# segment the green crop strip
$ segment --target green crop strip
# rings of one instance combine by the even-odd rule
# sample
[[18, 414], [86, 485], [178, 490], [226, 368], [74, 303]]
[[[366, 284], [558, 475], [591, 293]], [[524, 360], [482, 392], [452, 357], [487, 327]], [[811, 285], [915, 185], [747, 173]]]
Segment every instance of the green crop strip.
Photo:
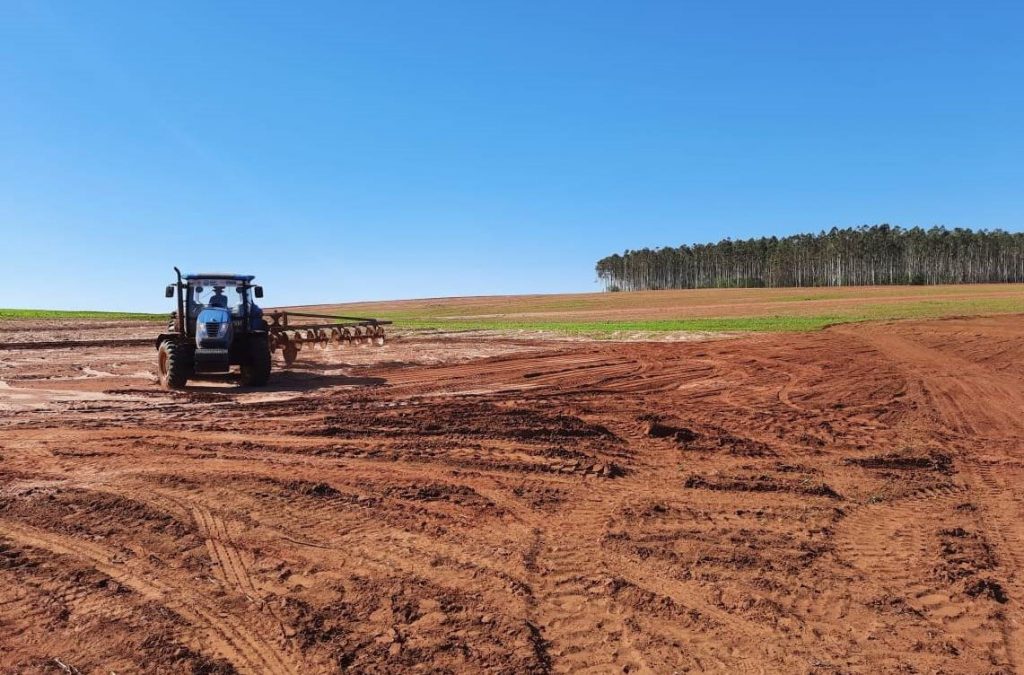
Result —
[[89, 320], [128, 320], [151, 321], [167, 321], [168, 314], [157, 314], [122, 312], [63, 310], [6, 309], [0, 307], [0, 320], [33, 319], [59, 320], [64, 319]]
[[945, 317], [1016, 313], [1024, 313], [1024, 297], [1014, 298], [947, 300], [919, 300], [896, 304], [868, 304], [824, 315], [797, 315], [744, 316], [622, 320], [573, 320], [571, 311], [556, 319], [539, 318], [493, 317], [470, 318], [441, 316], [431, 311], [378, 312], [376, 318], [393, 320], [396, 328], [462, 331], [469, 330], [524, 330], [549, 331], [567, 334], [605, 336], [615, 333], [632, 332], [802, 332], [820, 330], [831, 325], [868, 321], [941, 318]]

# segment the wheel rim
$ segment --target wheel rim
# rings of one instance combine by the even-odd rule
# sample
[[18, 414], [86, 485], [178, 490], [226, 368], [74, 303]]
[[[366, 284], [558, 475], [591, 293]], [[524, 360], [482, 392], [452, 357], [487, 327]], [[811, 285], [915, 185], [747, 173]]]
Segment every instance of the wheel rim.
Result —
[[167, 352], [161, 349], [159, 360], [159, 367], [160, 373], [162, 377], [166, 377], [168, 373], [168, 364], [169, 358]]

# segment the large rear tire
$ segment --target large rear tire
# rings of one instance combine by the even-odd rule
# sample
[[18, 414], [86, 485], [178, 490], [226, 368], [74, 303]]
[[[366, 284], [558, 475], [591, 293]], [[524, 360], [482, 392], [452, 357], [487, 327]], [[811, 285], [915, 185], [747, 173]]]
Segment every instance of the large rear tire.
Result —
[[158, 352], [158, 366], [160, 386], [164, 389], [180, 389], [185, 387], [189, 378], [193, 373], [193, 362], [192, 353], [188, 346], [172, 340], [164, 340], [160, 345]]
[[271, 372], [271, 354], [268, 339], [264, 336], [250, 338], [248, 363], [240, 365], [241, 383], [246, 386], [265, 386], [269, 380]]

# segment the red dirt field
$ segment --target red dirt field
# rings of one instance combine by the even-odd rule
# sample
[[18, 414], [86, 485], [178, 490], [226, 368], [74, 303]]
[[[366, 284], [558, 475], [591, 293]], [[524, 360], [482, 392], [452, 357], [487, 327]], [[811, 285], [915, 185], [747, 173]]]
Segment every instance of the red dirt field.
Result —
[[0, 671], [16, 673], [606, 672], [1001, 673], [1024, 669], [1024, 333], [1021, 316], [842, 326], [816, 333], [768, 334], [686, 342], [551, 341], [408, 335], [378, 349], [303, 352], [293, 370], [279, 370], [266, 390], [246, 390], [221, 380], [171, 394], [155, 388], [153, 348], [129, 343], [154, 331], [152, 324], [9, 323], [0, 327], [0, 341], [96, 339], [92, 347], [0, 350]]

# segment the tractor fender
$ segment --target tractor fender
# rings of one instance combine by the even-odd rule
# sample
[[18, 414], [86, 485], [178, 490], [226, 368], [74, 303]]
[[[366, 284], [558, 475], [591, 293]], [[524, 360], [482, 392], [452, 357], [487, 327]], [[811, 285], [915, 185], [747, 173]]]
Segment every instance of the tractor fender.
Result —
[[158, 351], [161, 344], [166, 340], [170, 340], [176, 342], [181, 340], [181, 333], [162, 333], [156, 338], [155, 343], [155, 347]]

